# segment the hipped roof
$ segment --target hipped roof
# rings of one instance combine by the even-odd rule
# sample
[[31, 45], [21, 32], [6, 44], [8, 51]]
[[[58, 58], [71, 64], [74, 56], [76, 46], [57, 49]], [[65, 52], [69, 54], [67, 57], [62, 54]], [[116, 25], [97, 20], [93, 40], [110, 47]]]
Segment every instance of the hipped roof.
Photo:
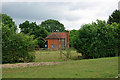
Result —
[[66, 32], [54, 32], [52, 33], [45, 38], [46, 39], [61, 39], [62, 37], [62, 39], [66, 38]]

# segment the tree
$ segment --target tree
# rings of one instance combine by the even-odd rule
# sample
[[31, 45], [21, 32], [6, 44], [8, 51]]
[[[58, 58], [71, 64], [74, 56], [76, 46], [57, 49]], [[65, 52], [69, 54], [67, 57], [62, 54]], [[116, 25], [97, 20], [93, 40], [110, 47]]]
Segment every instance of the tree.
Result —
[[120, 11], [119, 10], [115, 10], [109, 17], [108, 21], [107, 22], [107, 23], [112, 24], [112, 22], [115, 22], [120, 24]]
[[30, 32], [31, 31], [30, 28], [31, 27], [29, 21], [25, 21], [25, 22], [19, 25], [19, 27], [21, 30], [21, 32], [26, 34]]
[[[17, 28], [11, 17], [6, 15], [7, 14], [1, 14], [0, 17], [2, 17], [2, 24], [0, 20], [0, 25], [2, 25], [2, 63], [13, 63], [20, 62], [20, 60], [22, 60], [26, 62], [33, 61], [35, 57], [32, 52], [33, 52], [36, 44], [36, 39], [35, 41], [34, 36], [31, 35], [31, 36], [21, 33], [16, 33], [16, 30]], [[1, 26], [0, 29], [1, 31]], [[2, 15], [4, 16], [1, 16]]]
[[116, 23], [112, 23], [111, 25], [106, 23], [105, 21], [97, 20], [97, 24], [96, 22], [94, 22], [91, 24], [86, 24], [81, 27], [78, 31], [76, 36], [73, 39], [73, 45], [75, 49], [78, 49], [76, 50], [80, 53], [82, 53], [83, 57], [86, 58], [96, 58], [105, 57], [116, 56], [118, 54], [118, 50], [119, 50], [117, 45], [118, 45], [119, 40], [118, 37], [118, 32], [117, 34], [118, 26], [120, 26]]
[[19, 25], [20, 30], [21, 28], [21, 33], [30, 34], [30, 35], [34, 35], [34, 39], [38, 39], [37, 40], [39, 47], [44, 47], [43, 44], [45, 41], [45, 39], [43, 38], [47, 37], [48, 33], [45, 29], [39, 26], [34, 22], [30, 23], [29, 21], [25, 21], [25, 22]]
[[47, 20], [42, 22], [40, 26], [41, 27], [45, 29], [49, 32], [61, 32], [65, 31], [65, 28], [63, 24], [56, 20], [49, 19]]
[[115, 10], [109, 17], [109, 18], [107, 22], [110, 24], [114, 23], [115, 22], [119, 24], [118, 31], [119, 37], [118, 35], [119, 41], [118, 45], [119, 49], [119, 55], [120, 53], [120, 10]]
[[34, 51], [34, 49], [36, 44], [36, 40], [33, 39], [33, 36], [26, 35], [22, 33], [17, 33], [19, 34], [14, 33], [14, 27], [9, 28], [8, 25], [6, 25], [2, 24], [2, 37], [3, 35], [2, 40], [2, 63], [11, 63], [20, 62], [18, 61], [22, 60], [26, 62], [33, 61], [34, 59], [34, 55], [29, 53], [32, 51]]
[[1, 15], [0, 18], [2, 18], [2, 22], [4, 25], [8, 25], [9, 28], [14, 27], [14, 31], [15, 33], [17, 29], [17, 25], [16, 27], [15, 23], [11, 17], [6, 14], [0, 14]]
[[76, 35], [78, 30], [71, 30], [69, 34], [70, 46], [73, 47], [73, 42], [74, 44], [73, 40], [74, 42], [74, 38]]

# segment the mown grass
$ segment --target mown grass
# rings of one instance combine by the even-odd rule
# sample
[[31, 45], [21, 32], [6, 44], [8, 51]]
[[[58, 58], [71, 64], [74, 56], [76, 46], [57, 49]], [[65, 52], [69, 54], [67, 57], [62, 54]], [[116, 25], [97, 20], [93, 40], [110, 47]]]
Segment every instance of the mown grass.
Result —
[[118, 72], [118, 57], [111, 57], [109, 58], [105, 58], [91, 59], [87, 59], [72, 61], [66, 61], [63, 63], [57, 65], [45, 66], [30, 67], [22, 68], [23, 67], [19, 68], [12, 68], [14, 69], [6, 68], [8, 69], [3, 68], [3, 78], [113, 78], [117, 76]]

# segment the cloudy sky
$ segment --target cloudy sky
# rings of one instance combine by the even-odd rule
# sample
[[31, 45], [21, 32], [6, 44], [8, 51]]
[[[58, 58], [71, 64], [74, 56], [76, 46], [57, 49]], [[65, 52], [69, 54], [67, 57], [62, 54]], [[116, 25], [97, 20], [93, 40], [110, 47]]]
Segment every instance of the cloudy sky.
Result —
[[105, 20], [107, 21], [109, 15], [116, 9], [118, 9], [118, 1], [120, 0], [52, 0], [48, 2], [48, 0], [43, 1], [41, 0], [9, 0], [5, 0], [3, 1], [2, 2], [2, 13], [6, 13], [8, 15], [12, 17], [18, 27], [20, 25], [18, 24], [25, 22], [23, 21], [29, 20], [31, 22], [37, 22], [35, 23], [39, 24], [43, 21], [47, 20], [48, 19], [52, 19], [59, 20], [63, 25], [64, 23], [65, 28], [69, 30], [75, 29], [79, 29], [81, 25], [85, 24], [90, 23], [93, 21], [96, 21], [96, 19]]

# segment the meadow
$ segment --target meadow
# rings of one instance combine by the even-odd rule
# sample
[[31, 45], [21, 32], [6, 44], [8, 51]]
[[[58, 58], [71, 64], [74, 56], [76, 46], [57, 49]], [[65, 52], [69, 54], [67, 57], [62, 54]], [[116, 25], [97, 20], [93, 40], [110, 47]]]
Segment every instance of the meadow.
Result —
[[101, 58], [91, 59], [87, 59], [77, 60], [77, 56], [80, 54], [73, 50], [71, 52], [71, 56], [72, 56], [70, 60], [68, 60], [64, 61], [65, 57], [64, 55], [61, 59], [60, 56], [59, 51], [37, 51], [35, 52], [36, 56], [36, 58], [35, 62], [61, 62], [60, 64], [54, 65], [45, 65], [39, 66], [27, 67], [11, 68], [3, 68], [2, 73], [2, 77], [5, 78], [113, 78], [117, 76], [118, 74], [118, 57], [111, 57]]
[[[35, 51], [35, 58], [36, 56], [35, 62], [61, 62], [66, 60], [66, 56], [64, 55], [65, 54], [67, 54], [67, 50], [62, 50], [63, 53], [65, 53], [61, 55], [63, 56], [61, 58], [60, 54], [60, 50], [39, 50]], [[74, 60], [78, 59], [78, 55], [81, 56], [83, 56], [75, 50], [74, 49], [70, 49], [70, 54], [71, 56], [69, 60]]]

